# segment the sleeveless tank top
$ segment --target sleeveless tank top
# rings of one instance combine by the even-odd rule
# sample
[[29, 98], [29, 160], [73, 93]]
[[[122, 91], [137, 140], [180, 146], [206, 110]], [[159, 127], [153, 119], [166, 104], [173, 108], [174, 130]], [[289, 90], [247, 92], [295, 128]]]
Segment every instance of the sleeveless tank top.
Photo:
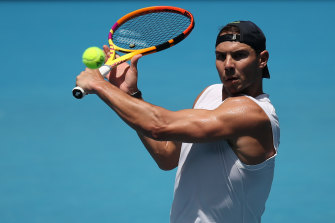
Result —
[[[218, 141], [202, 143], [183, 143], [175, 180], [174, 194], [174, 198], [170, 215], [170, 222], [173, 223], [241, 223], [257, 223], [261, 222], [261, 217], [265, 209], [265, 203], [268, 197], [271, 187], [274, 173], [275, 159], [276, 154], [258, 165], [247, 165], [241, 162], [225, 140], [218, 140]], [[193, 109], [202, 109], [213, 110], [222, 104], [222, 84], [215, 84], [207, 88], [199, 98]], [[261, 107], [267, 115], [271, 123], [272, 129], [274, 147], [277, 152], [279, 144], [280, 130], [277, 116], [267, 94], [263, 94], [255, 98], [247, 96]]]

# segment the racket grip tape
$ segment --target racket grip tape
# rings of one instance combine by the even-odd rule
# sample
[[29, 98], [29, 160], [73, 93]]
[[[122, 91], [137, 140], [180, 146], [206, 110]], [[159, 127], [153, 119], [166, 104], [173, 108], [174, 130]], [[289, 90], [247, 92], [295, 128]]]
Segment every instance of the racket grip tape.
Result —
[[[78, 99], [82, 99], [86, 94], [87, 96], [87, 94], [81, 87], [77, 86], [74, 89], [73, 87], [72, 93], [74, 97]], [[111, 70], [111, 67], [107, 65], [104, 65], [99, 68], [99, 71], [104, 78]]]

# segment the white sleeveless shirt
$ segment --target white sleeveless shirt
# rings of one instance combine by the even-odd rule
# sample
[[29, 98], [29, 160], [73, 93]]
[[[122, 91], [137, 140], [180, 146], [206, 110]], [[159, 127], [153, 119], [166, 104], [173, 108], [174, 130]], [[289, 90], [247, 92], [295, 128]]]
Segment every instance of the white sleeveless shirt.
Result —
[[[241, 162], [225, 140], [203, 143], [183, 143], [182, 146], [175, 182], [174, 195], [170, 218], [170, 223], [257, 223], [261, 222], [261, 216], [265, 209], [265, 203], [268, 197], [272, 183], [273, 178], [276, 155], [257, 165], [247, 165]], [[247, 96], [261, 107], [265, 112], [269, 118], [272, 128], [274, 147], [277, 152], [279, 144], [280, 131], [278, 119], [275, 110], [266, 94], [263, 94], [255, 98]], [[215, 109], [222, 104], [222, 84], [216, 84], [207, 88], [199, 98], [194, 108], [211, 110]]]

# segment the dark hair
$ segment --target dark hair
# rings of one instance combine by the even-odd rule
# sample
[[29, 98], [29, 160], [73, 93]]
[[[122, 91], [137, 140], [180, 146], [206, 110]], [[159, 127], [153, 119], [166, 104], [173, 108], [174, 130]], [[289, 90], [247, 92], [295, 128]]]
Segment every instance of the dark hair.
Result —
[[225, 26], [219, 31], [218, 35], [219, 37], [222, 33], [231, 34], [240, 34], [240, 29], [236, 26], [229, 24]]

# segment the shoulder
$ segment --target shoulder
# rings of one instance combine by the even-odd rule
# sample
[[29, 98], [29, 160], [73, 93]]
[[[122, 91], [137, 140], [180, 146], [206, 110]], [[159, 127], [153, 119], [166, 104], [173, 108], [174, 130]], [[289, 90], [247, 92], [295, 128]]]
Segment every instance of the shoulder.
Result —
[[210, 93], [208, 94], [220, 95], [222, 94], [222, 86], [224, 85], [220, 84], [215, 84], [208, 86], [203, 90], [202, 91], [197, 97], [194, 102], [193, 107], [194, 109], [195, 107], [195, 106], [201, 97], [205, 96], [203, 95]]
[[262, 108], [255, 102], [251, 99], [245, 96], [238, 96], [236, 97], [230, 97], [225, 100], [216, 110], [217, 116], [223, 118], [226, 123], [230, 123], [232, 130], [240, 131], [247, 130], [251, 130], [257, 128], [261, 128], [265, 126], [263, 125], [268, 125], [269, 121], [268, 117]]
[[220, 107], [225, 108], [235, 109], [239, 109], [238, 113], [243, 112], [241, 113], [248, 112], [264, 112], [262, 108], [254, 101], [248, 97], [246, 96], [236, 96], [234, 97], [229, 97], [226, 99], [224, 101]]
[[203, 96], [203, 93], [211, 86], [206, 87], [199, 95], [198, 95], [193, 104], [193, 109], [201, 96], [202, 94]]

